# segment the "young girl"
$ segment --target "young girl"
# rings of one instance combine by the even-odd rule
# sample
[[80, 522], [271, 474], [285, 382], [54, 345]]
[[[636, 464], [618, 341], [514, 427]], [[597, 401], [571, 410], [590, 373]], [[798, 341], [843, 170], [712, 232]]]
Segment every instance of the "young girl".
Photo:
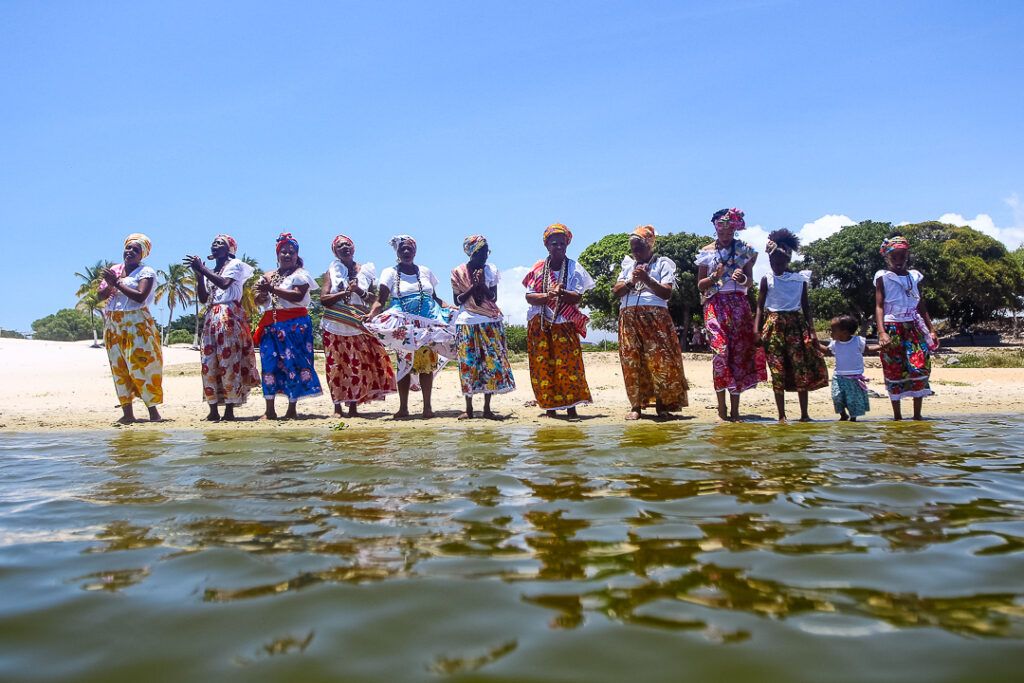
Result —
[[799, 248], [799, 238], [786, 228], [770, 233], [766, 249], [773, 272], [761, 279], [755, 325], [765, 350], [780, 422], [786, 421], [784, 391], [797, 391], [801, 413], [800, 421], [810, 421], [808, 410], [808, 392], [825, 387], [828, 383], [828, 374], [814, 329], [812, 316], [808, 302], [807, 280], [803, 275], [787, 271], [793, 252]]
[[831, 340], [829, 344], [822, 343], [823, 351], [834, 356], [836, 361], [835, 371], [833, 375], [831, 391], [834, 408], [841, 421], [856, 421], [858, 417], [870, 411], [863, 360], [865, 353], [877, 354], [878, 350], [877, 346], [867, 344], [864, 337], [855, 335], [860, 325], [854, 317], [847, 315], [834, 317], [831, 322]]
[[933, 395], [929, 382], [931, 350], [938, 347], [938, 340], [924, 300], [918, 287], [924, 276], [918, 271], [909, 269], [909, 242], [904, 236], [897, 234], [883, 240], [879, 252], [885, 257], [888, 269], [875, 272], [876, 299], [875, 314], [879, 335], [879, 347], [886, 386], [892, 405], [894, 420], [902, 420], [901, 399], [913, 398], [914, 420], [921, 420], [923, 397]]

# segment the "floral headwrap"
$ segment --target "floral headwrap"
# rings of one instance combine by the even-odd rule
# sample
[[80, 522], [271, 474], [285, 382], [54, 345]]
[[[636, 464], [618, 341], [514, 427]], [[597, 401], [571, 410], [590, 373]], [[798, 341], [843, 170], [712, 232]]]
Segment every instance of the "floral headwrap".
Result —
[[885, 238], [882, 243], [879, 251], [882, 256], [886, 256], [896, 250], [906, 250], [910, 248], [910, 244], [906, 237], [897, 235], [889, 238]]
[[463, 249], [467, 256], [471, 258], [482, 249], [487, 247], [488, 243], [486, 239], [483, 235], [472, 235], [465, 238], [463, 244]]
[[336, 252], [339, 247], [343, 244], [347, 243], [352, 246], [353, 253], [355, 250], [355, 246], [354, 242], [351, 238], [346, 235], [342, 234], [338, 234], [333, 240], [331, 246], [332, 252]]
[[130, 244], [134, 243], [139, 245], [141, 249], [141, 259], [145, 259], [151, 252], [151, 240], [145, 234], [139, 233], [132, 233], [125, 238], [124, 243], [124, 247], [127, 248]]
[[414, 248], [416, 248], [416, 240], [408, 234], [400, 234], [392, 237], [389, 241], [389, 245], [397, 252], [403, 243], [407, 242], [411, 243]]
[[214, 241], [220, 240], [224, 241], [227, 246], [229, 255], [233, 256], [237, 254], [237, 242], [231, 235], [221, 233], [215, 236]]
[[653, 249], [655, 245], [656, 235], [654, 227], [650, 225], [640, 225], [630, 234], [630, 239], [636, 238], [641, 240], [646, 243], [649, 248]]
[[278, 237], [276, 243], [276, 252], [279, 254], [283, 247], [290, 244], [298, 253], [299, 249], [299, 245], [290, 232], [282, 232]]
[[555, 223], [548, 226], [545, 230], [543, 236], [543, 241], [545, 245], [552, 236], [559, 234], [565, 235], [567, 243], [571, 243], [573, 235], [570, 229], [562, 223]]
[[728, 226], [737, 231], [745, 229], [744, 212], [736, 208], [732, 208], [727, 210], [725, 214], [712, 221], [716, 226], [720, 223], [726, 223]]

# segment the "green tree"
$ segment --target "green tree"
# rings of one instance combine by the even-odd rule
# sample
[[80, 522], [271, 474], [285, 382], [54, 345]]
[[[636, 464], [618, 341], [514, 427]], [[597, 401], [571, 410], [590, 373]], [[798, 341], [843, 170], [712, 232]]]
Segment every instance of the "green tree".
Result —
[[6, 329], [0, 329], [0, 338], [26, 339], [26, 336], [18, 331]]
[[103, 270], [114, 266], [112, 262], [104, 260], [98, 260], [94, 265], [85, 267], [82, 272], [77, 272], [73, 274], [82, 281], [80, 286], [76, 292], [79, 301], [76, 307], [80, 310], [87, 311], [93, 321], [93, 348], [99, 347], [97, 335], [97, 329], [103, 325], [97, 325], [95, 318], [97, 312], [101, 306], [98, 296], [98, 289], [101, 282]]
[[241, 303], [252, 324], [256, 324], [260, 316], [259, 308], [255, 301], [255, 296], [254, 285], [263, 276], [263, 272], [260, 268], [258, 262], [255, 258], [249, 257], [243, 254], [241, 260], [246, 263], [254, 269], [253, 275], [244, 283], [243, 287]]
[[506, 325], [505, 328], [507, 348], [509, 352], [522, 353], [527, 353], [527, 328], [522, 325]]
[[[169, 308], [168, 321], [168, 327], [171, 322], [175, 308], [178, 304], [188, 305], [196, 295], [194, 285], [189, 283], [191, 270], [188, 266], [179, 263], [170, 265], [167, 271], [157, 270], [158, 281], [155, 292], [155, 302], [160, 303], [165, 297]], [[165, 339], [166, 345], [166, 326], [162, 335]]]
[[73, 309], [62, 309], [55, 313], [32, 322], [33, 336], [36, 339], [55, 341], [76, 341], [88, 339], [93, 335], [92, 317], [81, 311]]
[[1024, 270], [1001, 242], [968, 226], [955, 226], [932, 221], [904, 226], [902, 230], [911, 242], [912, 267], [922, 271], [925, 278], [922, 283], [922, 290], [933, 316], [945, 318], [957, 329], [965, 329], [980, 322], [989, 321], [998, 310], [1015, 308], [1019, 295], [1024, 289]]
[[[814, 294], [814, 302], [823, 305], [827, 302], [832, 307], [828, 310], [815, 311], [816, 315], [851, 313], [860, 318], [864, 330], [873, 317], [875, 302], [874, 272], [884, 267], [884, 260], [879, 253], [879, 247], [883, 239], [894, 230], [890, 223], [870, 221], [864, 221], [855, 225], [844, 227], [838, 232], [824, 239], [817, 240], [802, 247], [803, 267], [812, 270], [812, 290], [829, 289], [836, 293], [825, 295], [820, 292]], [[839, 310], [845, 301], [845, 310]]]
[[[595, 288], [585, 294], [582, 303], [591, 310], [591, 325], [598, 329], [611, 330], [617, 329], [619, 298], [612, 293], [612, 287], [617, 279], [623, 258], [629, 253], [629, 235], [625, 233], [616, 233], [607, 236], [585, 248], [579, 257], [579, 261], [595, 279]], [[682, 328], [684, 344], [688, 343], [689, 331], [694, 313], [701, 310], [700, 298], [696, 286], [697, 267], [694, 262], [699, 249], [710, 242], [710, 238], [686, 232], [678, 232], [658, 236], [654, 252], [658, 256], [666, 256], [677, 264], [676, 278], [669, 304], [669, 310], [676, 326]]]

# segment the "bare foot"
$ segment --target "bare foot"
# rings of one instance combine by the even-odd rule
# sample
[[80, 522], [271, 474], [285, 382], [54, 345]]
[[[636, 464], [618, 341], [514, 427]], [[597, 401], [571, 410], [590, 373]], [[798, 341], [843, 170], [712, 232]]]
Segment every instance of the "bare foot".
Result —
[[802, 416], [799, 419], [800, 422], [810, 422], [813, 420], [808, 416]]
[[459, 415], [457, 419], [460, 420], [473, 419], [473, 414], [468, 412], [464, 412]]
[[334, 409], [334, 415], [341, 417], [345, 415], [341, 404], [336, 402]]
[[434, 417], [434, 415], [433, 411], [428, 409], [424, 409], [422, 412], [422, 418], [425, 419], [430, 419]]
[[405, 408], [401, 408], [393, 414], [393, 419], [403, 419], [409, 417], [409, 411]]
[[482, 417], [486, 419], [493, 420], [497, 420], [502, 419], [496, 414], [489, 409], [485, 409], [482, 413]]
[[115, 423], [126, 425], [132, 424], [136, 422], [135, 418], [131, 416], [123, 416], [117, 419]]
[[219, 414], [213, 411], [212, 411], [203, 419], [206, 421], [214, 422], [218, 422], [222, 419]]
[[234, 413], [233, 406], [229, 403], [225, 408], [224, 414], [222, 418], [223, 421], [233, 421], [236, 419]]
[[[839, 419], [841, 421], [846, 421], [851, 419], [847, 414], [843, 413], [841, 413]], [[856, 417], [852, 419], [855, 421]]]
[[356, 417], [359, 415], [357, 410], [357, 406], [354, 402], [349, 405], [348, 413], [348, 417]]
[[546, 410], [545, 414], [544, 415], [549, 418], [555, 418], [556, 416], [556, 411], [554, 410]]
[[259, 417], [258, 420], [262, 421], [267, 420], [276, 420], [279, 418], [275, 412], [267, 412]]
[[640, 410], [632, 410], [626, 415], [625, 420], [632, 421], [639, 420], [641, 416]]
[[[857, 417], [855, 416], [853, 416], [848, 419], [852, 422], [856, 422], [857, 421]], [[847, 419], [844, 417], [840, 419]]]
[[158, 411], [156, 407], [148, 407], [149, 421], [154, 422], [158, 422], [162, 421], [162, 418]]

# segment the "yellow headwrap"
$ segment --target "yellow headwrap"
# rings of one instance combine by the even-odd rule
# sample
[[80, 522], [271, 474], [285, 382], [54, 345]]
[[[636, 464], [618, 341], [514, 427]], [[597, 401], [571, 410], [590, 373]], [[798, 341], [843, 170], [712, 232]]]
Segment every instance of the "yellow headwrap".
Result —
[[562, 234], [566, 236], [567, 244], [571, 243], [573, 235], [570, 229], [562, 223], [555, 223], [548, 226], [545, 230], [543, 236], [543, 242], [546, 243], [551, 236], [558, 234]]
[[140, 259], [145, 259], [151, 252], [151, 241], [145, 234], [139, 233], [132, 233], [125, 238], [124, 243], [124, 247], [127, 248], [129, 244], [135, 243], [139, 245], [141, 249], [141, 255]]
[[655, 245], [656, 235], [654, 227], [650, 225], [640, 225], [631, 234], [631, 239], [635, 237], [640, 239], [646, 243], [649, 248], [653, 249]]

